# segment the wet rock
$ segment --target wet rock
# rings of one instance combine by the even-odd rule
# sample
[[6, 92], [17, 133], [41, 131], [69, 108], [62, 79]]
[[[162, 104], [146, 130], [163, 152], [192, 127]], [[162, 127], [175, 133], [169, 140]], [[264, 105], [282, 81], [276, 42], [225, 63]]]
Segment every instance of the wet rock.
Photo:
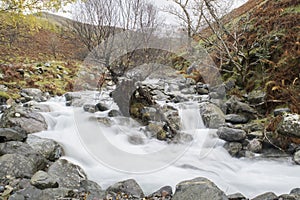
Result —
[[50, 166], [48, 170], [48, 174], [56, 181], [58, 182], [59, 186], [59, 187], [63, 187], [72, 189], [76, 189], [80, 188], [80, 182], [84, 180], [86, 180], [86, 175], [82, 169], [79, 166], [72, 163], [64, 159], [60, 159], [55, 162]]
[[110, 109], [106, 106], [108, 105], [104, 105], [106, 104], [99, 102], [101, 103], [97, 103], [96, 106], [96, 111], [101, 111], [101, 112], [109, 110]]
[[272, 192], [268, 192], [263, 194], [262, 194], [258, 196], [257, 196], [251, 200], [276, 200], [279, 198]]
[[281, 115], [285, 114], [286, 113], [291, 113], [291, 110], [288, 108], [277, 108], [279, 109], [275, 109], [273, 112], [273, 113], [275, 117]]
[[31, 178], [30, 183], [34, 186], [40, 189], [52, 188], [56, 188], [58, 187], [58, 183], [47, 173], [43, 171], [37, 171]]
[[220, 190], [214, 183], [209, 180], [205, 178], [195, 178], [195, 179], [184, 181], [180, 183], [176, 186], [176, 190], [172, 200], [194, 200], [198, 199], [205, 200], [213, 200], [211, 199], [218, 200], [226, 200], [228, 199], [223, 191]]
[[228, 152], [231, 156], [236, 157], [238, 157], [240, 152], [243, 148], [242, 144], [237, 142], [228, 142], [226, 143], [225, 143], [224, 147]]
[[235, 129], [226, 127], [222, 127], [218, 129], [217, 134], [219, 137], [219, 138], [229, 142], [236, 142], [241, 141], [245, 139], [246, 139], [246, 132], [242, 130], [238, 129]]
[[32, 133], [39, 132], [45, 130], [47, 130], [47, 124], [44, 118], [40, 113], [36, 112], [32, 109], [21, 106], [15, 106], [6, 110], [3, 114], [1, 118], [0, 125], [0, 127], [5, 128], [11, 128], [21, 133], [29, 134]]
[[229, 200], [247, 200], [247, 198], [243, 195], [240, 193], [234, 193], [236, 194], [232, 194], [227, 196]]
[[248, 122], [249, 120], [248, 118], [242, 115], [234, 114], [229, 114], [225, 116], [225, 121], [228, 122], [229, 122], [233, 124], [243, 124]]
[[113, 122], [110, 118], [106, 117], [95, 117], [93, 116], [89, 118], [89, 121], [94, 121], [109, 127], [112, 126]]
[[56, 141], [49, 139], [41, 138], [37, 136], [32, 135], [28, 135], [26, 142], [30, 146], [37, 152], [44, 156], [47, 159], [51, 161], [54, 161], [61, 157], [63, 153], [63, 149]]
[[300, 138], [300, 115], [296, 114], [284, 114], [282, 119], [279, 123], [277, 127], [277, 131], [279, 134], [291, 136], [295, 137]]
[[140, 145], [145, 143], [145, 141], [143, 137], [139, 135], [130, 135], [132, 136], [128, 136], [128, 142], [134, 145]]
[[299, 150], [295, 152], [293, 156], [293, 160], [296, 164], [300, 165], [300, 150]]
[[51, 112], [51, 110], [49, 106], [44, 104], [37, 103], [36, 101], [30, 101], [28, 102], [23, 104], [23, 108], [24, 107], [30, 108], [32, 111], [39, 112]]
[[25, 133], [16, 131], [12, 129], [8, 128], [0, 128], [0, 142], [13, 141], [22, 141], [26, 139], [27, 135]]
[[17, 154], [6, 154], [0, 157], [0, 177], [10, 176], [18, 178], [21, 177], [30, 177], [37, 171], [44, 168], [45, 164], [43, 167], [40, 163], [33, 162], [35, 161], [31, 158], [23, 155]]
[[129, 180], [122, 181], [115, 184], [111, 186], [106, 190], [106, 194], [109, 194], [114, 196], [119, 193], [124, 193], [128, 195], [132, 195], [133, 197], [142, 198], [144, 197], [144, 194], [141, 188], [138, 184], [134, 179], [127, 179]]
[[109, 110], [108, 116], [110, 117], [114, 117], [121, 116], [121, 113], [117, 110], [111, 110], [110, 112]]
[[66, 100], [66, 106], [71, 106], [74, 100], [77, 99], [81, 99], [81, 95], [79, 93], [75, 92], [69, 92], [64, 95], [64, 96]]
[[165, 140], [167, 136], [167, 134], [163, 127], [163, 124], [161, 123], [149, 123], [149, 124], [146, 128], [146, 130], [150, 132], [152, 136], [153, 135], [157, 137], [157, 139], [161, 140]]
[[248, 150], [254, 153], [259, 153], [261, 152], [263, 147], [262, 142], [258, 139], [254, 139], [250, 141], [249, 142], [249, 143], [247, 147]]
[[154, 198], [158, 199], [162, 199], [167, 200], [171, 199], [173, 193], [172, 191], [172, 187], [170, 186], [165, 186], [161, 188], [157, 191], [148, 196], [147, 199], [154, 199]]
[[204, 123], [207, 128], [218, 128], [222, 126], [225, 122], [225, 116], [221, 109], [215, 105], [211, 103], [205, 102], [199, 104], [200, 112], [202, 119]]
[[96, 110], [96, 106], [91, 104], [86, 104], [84, 105], [83, 106], [83, 110], [86, 112], [94, 113], [98, 110]]
[[22, 89], [20, 93], [21, 97], [24, 97], [27, 103], [27, 101], [29, 101], [34, 100], [38, 102], [48, 101], [47, 100], [47, 98], [40, 89], [34, 88], [24, 88], [26, 89]]

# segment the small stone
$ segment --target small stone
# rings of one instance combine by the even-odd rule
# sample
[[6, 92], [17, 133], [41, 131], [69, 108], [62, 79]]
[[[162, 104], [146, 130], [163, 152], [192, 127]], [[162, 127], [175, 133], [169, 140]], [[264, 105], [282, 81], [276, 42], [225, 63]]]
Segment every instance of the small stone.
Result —
[[300, 165], [300, 150], [298, 150], [298, 151], [294, 153], [293, 158], [294, 162], [299, 165]]
[[249, 120], [248, 118], [242, 115], [234, 114], [229, 114], [225, 116], [225, 121], [228, 122], [229, 122], [233, 124], [243, 124], [248, 122]]
[[19, 113], [15, 113], [15, 117], [21, 117], [21, 114]]
[[5, 188], [1, 185], [0, 188], [0, 193], [4, 192]]
[[262, 147], [262, 143], [261, 141], [257, 139], [254, 139], [250, 141], [247, 147], [249, 151], [253, 152], [254, 153], [260, 153], [262, 151], [263, 145]]
[[58, 183], [47, 173], [43, 171], [37, 171], [32, 177], [30, 181], [31, 184], [36, 187], [40, 189], [52, 188], [56, 188], [58, 187]]
[[241, 143], [235, 142], [229, 142], [225, 143], [224, 147], [228, 152], [231, 156], [236, 157], [238, 156], [240, 151], [241, 151], [243, 147]]

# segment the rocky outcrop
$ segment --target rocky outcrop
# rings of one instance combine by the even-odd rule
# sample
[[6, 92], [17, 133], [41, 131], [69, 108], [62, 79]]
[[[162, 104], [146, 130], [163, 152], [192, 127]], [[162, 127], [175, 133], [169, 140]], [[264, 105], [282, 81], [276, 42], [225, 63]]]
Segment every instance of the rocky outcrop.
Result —
[[29, 107], [25, 107], [18, 105], [19, 106], [14, 106], [6, 110], [3, 114], [1, 118], [0, 125], [0, 127], [5, 128], [10, 128], [15, 130], [23, 134], [28, 134], [38, 132], [45, 130], [47, 130], [47, 124], [43, 116], [39, 113]]
[[206, 200], [213, 200], [211, 199], [218, 200], [226, 200], [228, 199], [224, 192], [219, 189], [214, 183], [209, 180], [205, 178], [195, 178], [195, 179], [184, 181], [180, 183], [176, 186], [176, 190], [172, 200], [193, 200], [197, 199]]

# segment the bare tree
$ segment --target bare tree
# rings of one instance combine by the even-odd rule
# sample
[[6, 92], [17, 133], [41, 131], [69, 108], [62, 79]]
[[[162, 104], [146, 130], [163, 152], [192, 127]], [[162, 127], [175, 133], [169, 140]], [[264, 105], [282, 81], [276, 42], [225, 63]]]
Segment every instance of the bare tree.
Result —
[[[157, 12], [154, 6], [145, 0], [89, 0], [80, 4], [75, 15], [75, 20], [72, 24], [73, 29], [77, 36], [92, 54], [98, 63], [104, 65], [112, 77], [116, 78], [117, 74], [113, 70], [110, 65], [111, 61], [111, 56], [115, 49], [113, 49], [115, 40], [115, 34], [127, 31], [125, 32], [128, 34], [123, 34], [121, 40], [126, 41], [122, 43], [125, 46], [127, 41], [136, 34], [130, 34], [130, 30], [134, 33], [138, 32], [142, 35], [146, 30], [152, 30], [156, 28], [156, 24]], [[136, 48], [138, 48], [138, 44], [143, 41], [136, 41]], [[94, 50], [96, 46], [98, 50]], [[127, 48], [123, 46], [122, 48]]]

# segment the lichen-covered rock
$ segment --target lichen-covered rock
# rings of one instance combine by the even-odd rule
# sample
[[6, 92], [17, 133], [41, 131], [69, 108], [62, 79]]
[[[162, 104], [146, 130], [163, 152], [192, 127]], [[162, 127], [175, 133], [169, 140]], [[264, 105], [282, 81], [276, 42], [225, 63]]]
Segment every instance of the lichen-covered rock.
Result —
[[31, 178], [30, 183], [34, 186], [40, 189], [52, 188], [56, 188], [58, 187], [58, 183], [47, 173], [43, 171], [37, 171]]
[[48, 172], [49, 175], [54, 178], [54, 180], [58, 182], [59, 186], [59, 187], [63, 187], [73, 189], [79, 189], [80, 187], [80, 182], [87, 179], [86, 175], [82, 169], [79, 166], [72, 163], [64, 159], [60, 159], [55, 162], [49, 167]]
[[47, 159], [51, 161], [54, 161], [61, 157], [63, 153], [63, 148], [55, 141], [50, 139], [42, 138], [32, 135], [28, 135], [26, 142], [30, 146], [36, 151], [40, 153], [42, 155]]
[[228, 152], [231, 156], [236, 157], [238, 157], [239, 153], [242, 149], [243, 147], [241, 143], [237, 142], [229, 142], [225, 143], [224, 147]]
[[194, 200], [198, 199], [205, 200], [226, 200], [228, 199], [223, 191], [220, 190], [214, 183], [209, 180], [205, 178], [197, 178], [190, 180], [184, 181], [180, 183], [176, 186], [176, 190], [172, 200]]
[[199, 104], [200, 112], [201, 116], [205, 126], [208, 128], [218, 128], [222, 126], [225, 122], [225, 116], [223, 112], [220, 108], [215, 105], [211, 103], [205, 102]]
[[28, 134], [42, 131], [47, 130], [47, 124], [43, 116], [39, 113], [35, 111], [28, 107], [18, 106], [14, 106], [4, 111], [3, 115], [2, 115], [0, 123], [0, 127], [5, 128], [11, 128], [22, 133]]
[[247, 147], [248, 150], [254, 153], [260, 153], [262, 151], [263, 145], [262, 147], [262, 142], [258, 139], [254, 139], [250, 141], [249, 142], [249, 143]]
[[295, 137], [300, 138], [300, 115], [296, 114], [284, 114], [282, 118], [281, 123], [280, 121], [277, 127], [277, 132], [280, 134], [291, 136]]

